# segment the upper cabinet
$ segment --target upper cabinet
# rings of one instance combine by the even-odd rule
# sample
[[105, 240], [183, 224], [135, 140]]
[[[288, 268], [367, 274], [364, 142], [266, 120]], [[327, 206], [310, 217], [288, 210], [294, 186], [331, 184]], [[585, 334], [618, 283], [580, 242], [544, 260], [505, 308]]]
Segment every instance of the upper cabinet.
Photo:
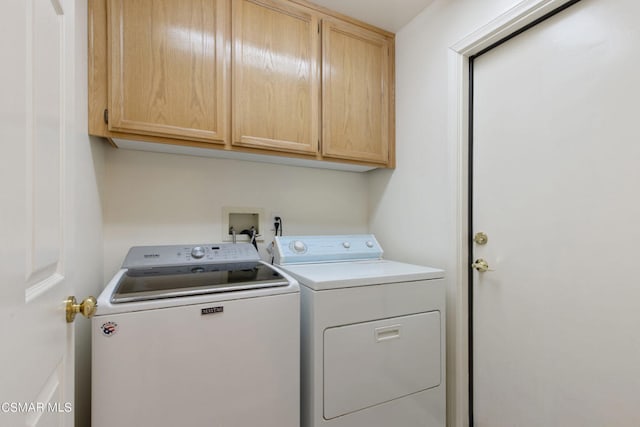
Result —
[[228, 39], [227, 0], [213, 0], [108, 0], [108, 39], [109, 86], [108, 126], [111, 131], [164, 136], [210, 142], [225, 142], [227, 131], [228, 104], [227, 71], [228, 61], [225, 57], [225, 46]]
[[194, 154], [213, 153], [217, 149], [227, 157], [241, 155], [254, 160], [262, 158], [298, 159], [315, 165], [354, 166], [353, 170], [380, 167], [394, 167], [394, 35], [301, 0], [89, 0], [89, 130], [91, 134], [108, 138], [121, 146], [144, 144], [146, 149]]
[[319, 37], [317, 17], [307, 10], [287, 2], [262, 0], [233, 0], [232, 5], [232, 33], [233, 57], [232, 61], [233, 145], [316, 155], [318, 151], [320, 107]]
[[388, 39], [379, 34], [348, 23], [325, 19], [322, 26], [323, 41], [322, 46], [323, 79], [322, 126], [323, 137], [322, 150], [323, 156], [345, 159], [369, 161], [385, 165], [389, 162], [390, 130], [390, 89], [392, 85], [390, 63], [392, 58], [391, 45]]

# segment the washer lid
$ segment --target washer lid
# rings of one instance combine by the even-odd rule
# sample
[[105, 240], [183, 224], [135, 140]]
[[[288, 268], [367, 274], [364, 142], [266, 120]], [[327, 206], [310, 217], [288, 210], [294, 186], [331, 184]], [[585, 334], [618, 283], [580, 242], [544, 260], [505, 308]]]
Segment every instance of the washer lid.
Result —
[[146, 268], [131, 269], [125, 270], [114, 290], [110, 302], [115, 303], [122, 303], [199, 295], [224, 292], [235, 292], [244, 290], [283, 286], [287, 286], [289, 282], [273, 268], [260, 262], [247, 263], [215, 264], [208, 265]]
[[300, 284], [315, 290], [322, 290], [351, 287], [393, 283], [426, 280], [444, 278], [444, 270], [387, 260], [367, 260], [363, 261], [283, 265], [278, 266], [298, 280]]

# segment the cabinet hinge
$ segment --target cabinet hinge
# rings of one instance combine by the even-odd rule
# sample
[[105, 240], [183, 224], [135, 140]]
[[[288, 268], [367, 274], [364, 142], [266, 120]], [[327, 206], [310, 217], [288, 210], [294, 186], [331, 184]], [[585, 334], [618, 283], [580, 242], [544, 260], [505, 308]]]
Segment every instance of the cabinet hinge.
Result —
[[108, 109], [105, 109], [103, 113], [103, 117], [105, 124], [108, 124], [109, 122], [109, 114]]

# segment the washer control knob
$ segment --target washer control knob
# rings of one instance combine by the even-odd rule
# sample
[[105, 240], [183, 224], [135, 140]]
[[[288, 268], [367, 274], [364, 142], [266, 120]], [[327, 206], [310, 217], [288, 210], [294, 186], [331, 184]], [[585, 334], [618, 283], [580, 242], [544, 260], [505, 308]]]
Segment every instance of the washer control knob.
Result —
[[306, 250], [306, 246], [303, 241], [296, 240], [295, 242], [294, 240], [293, 247], [294, 251], [300, 253], [304, 252]]
[[205, 254], [205, 252], [204, 248], [200, 246], [197, 246], [192, 249], [191, 254], [192, 257], [198, 259], [202, 258]]
[[343, 242], [342, 246], [347, 249], [349, 249], [351, 246], [350, 242]]
[[374, 244], [372, 241], [368, 241], [367, 240], [366, 245], [368, 248], [373, 248]]

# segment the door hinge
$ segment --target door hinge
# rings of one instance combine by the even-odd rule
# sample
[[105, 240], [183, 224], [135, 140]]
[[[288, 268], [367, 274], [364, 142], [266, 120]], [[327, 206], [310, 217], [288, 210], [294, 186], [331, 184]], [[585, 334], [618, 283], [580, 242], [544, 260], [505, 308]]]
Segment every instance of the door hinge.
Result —
[[103, 113], [103, 117], [105, 124], [108, 124], [109, 122], [109, 114], [108, 109], [105, 109]]
[[318, 34], [320, 34], [320, 22], [319, 24], [318, 22], [317, 27]]

